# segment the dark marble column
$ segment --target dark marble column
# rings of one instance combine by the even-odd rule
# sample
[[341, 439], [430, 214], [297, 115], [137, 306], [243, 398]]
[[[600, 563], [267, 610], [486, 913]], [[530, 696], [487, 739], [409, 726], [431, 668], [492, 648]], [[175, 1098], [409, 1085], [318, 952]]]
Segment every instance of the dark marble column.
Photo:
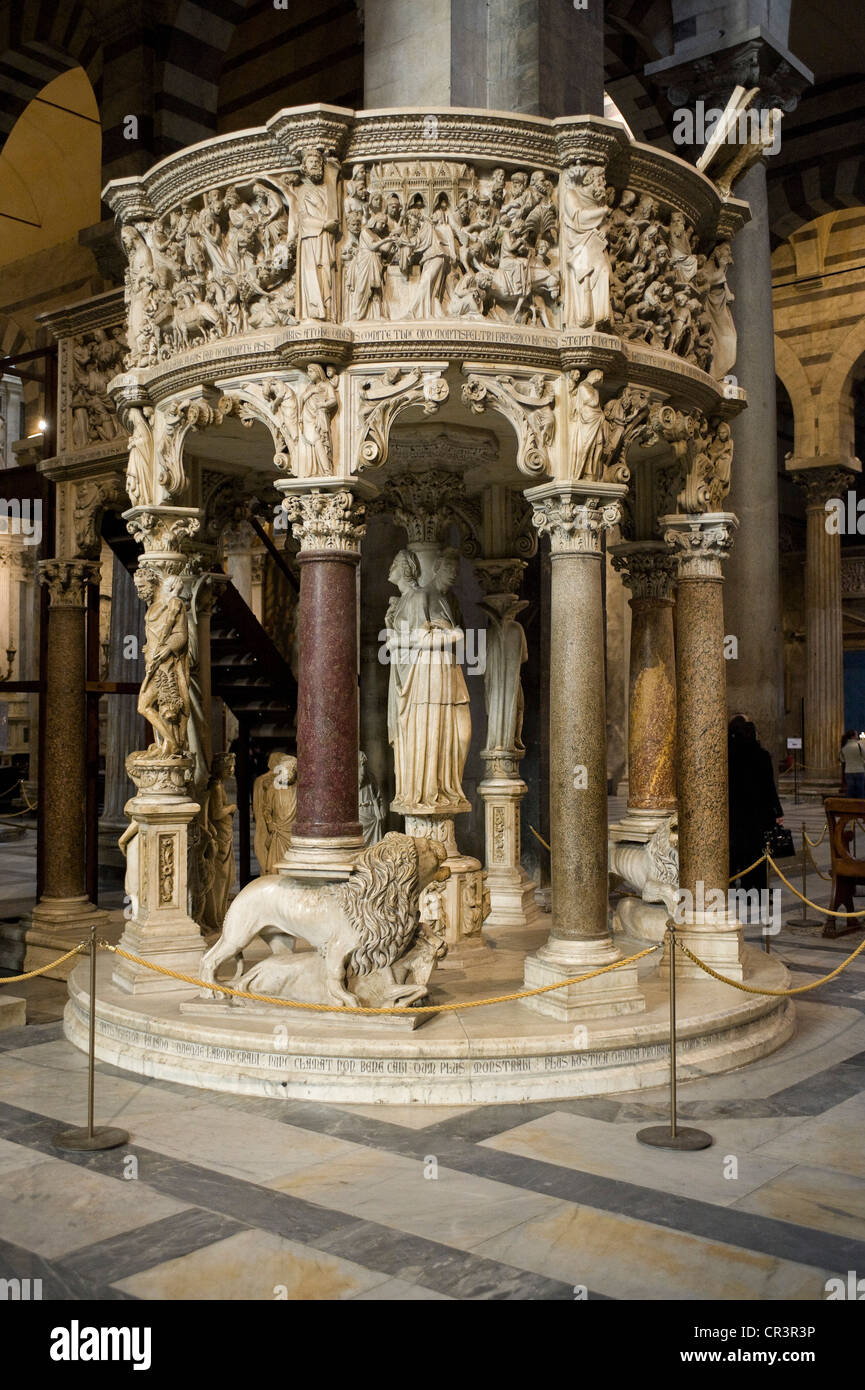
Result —
[[[49, 589], [45, 706], [45, 738], [42, 780], [45, 879], [42, 897], [33, 910], [32, 923], [40, 934], [68, 931], [77, 940], [84, 929], [103, 916], [87, 898], [85, 883], [85, 639], [87, 586], [98, 579], [99, 563], [79, 559], [43, 561], [39, 567], [40, 579]], [[34, 968], [32, 949], [28, 951], [28, 968]]]
[[287, 867], [321, 873], [346, 865], [363, 842], [358, 812], [358, 656], [357, 571], [360, 558], [359, 547], [364, 530], [363, 508], [348, 490], [325, 491], [317, 490], [288, 497], [284, 505], [300, 543], [299, 656], [297, 732], [298, 760], [297, 817]]

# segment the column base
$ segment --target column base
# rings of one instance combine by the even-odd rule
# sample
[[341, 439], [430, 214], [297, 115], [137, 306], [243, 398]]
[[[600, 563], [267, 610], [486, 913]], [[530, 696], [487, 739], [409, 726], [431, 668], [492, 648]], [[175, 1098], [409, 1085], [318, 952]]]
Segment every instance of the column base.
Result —
[[[730, 915], [695, 912], [684, 915], [683, 922], [676, 924], [676, 936], [687, 948], [715, 970], [731, 979], [740, 981], [744, 978], [743, 955], [743, 929], [741, 923]], [[676, 960], [676, 979], [699, 979], [708, 983], [712, 978], [679, 951]], [[665, 979], [669, 979], [669, 942], [664, 948], [659, 974]]]
[[629, 806], [621, 820], [610, 824], [608, 833], [611, 841], [622, 841], [647, 842], [663, 823], [676, 817], [678, 811], [675, 806], [657, 810], [634, 808]]
[[[168, 969], [197, 977], [205, 944], [197, 923], [184, 915], [170, 921], [160, 920], [158, 927], [133, 921], [128, 923], [118, 944], [120, 948]], [[183, 981], [164, 976], [119, 956], [113, 956], [112, 982], [127, 994], [161, 994], [188, 991], [193, 987]]]
[[[93, 905], [86, 895], [69, 898], [44, 898], [35, 905], [28, 917], [22, 920], [23, 934], [26, 945], [21, 970], [26, 971], [40, 968], [48, 964], [80, 942], [89, 938], [91, 926], [96, 926], [97, 930], [103, 929], [109, 920], [109, 913]], [[48, 978], [66, 980], [77, 963], [78, 957], [73, 958], [45, 974]]]
[[350, 875], [358, 854], [364, 849], [363, 836], [352, 837], [314, 838], [293, 837], [291, 844], [284, 857], [276, 866], [275, 872], [303, 881], [330, 882], [347, 879]]
[[522, 928], [537, 924], [541, 917], [542, 910], [536, 899], [537, 887], [523, 869], [487, 869], [486, 884], [490, 897], [490, 911], [485, 921], [485, 928], [502, 927]]
[[[641, 1012], [645, 1009], [645, 997], [639, 988], [637, 965], [633, 964], [563, 988], [520, 1001], [524, 1007], [554, 1019], [569, 1022]], [[537, 953], [526, 957], [524, 964], [524, 984], [526, 988], [537, 988], [589, 972], [622, 959], [622, 953], [608, 937], [592, 940], [551, 937]]]

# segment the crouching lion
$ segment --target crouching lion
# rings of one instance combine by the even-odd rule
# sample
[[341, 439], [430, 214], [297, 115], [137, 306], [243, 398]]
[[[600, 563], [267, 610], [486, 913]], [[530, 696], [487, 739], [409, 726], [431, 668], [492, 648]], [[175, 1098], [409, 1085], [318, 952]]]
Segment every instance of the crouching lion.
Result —
[[286, 875], [267, 875], [249, 883], [232, 902], [226, 914], [220, 939], [201, 957], [200, 978], [214, 983], [217, 970], [227, 961], [237, 959], [255, 937], [297, 936], [309, 942], [324, 960], [325, 996], [316, 1002], [355, 1006], [357, 999], [347, 986], [347, 975], [366, 975], [380, 970], [399, 994], [400, 983], [392, 968], [412, 947], [418, 928], [418, 900], [420, 892], [431, 882], [444, 880], [450, 872], [443, 864], [447, 849], [437, 841], [391, 832], [375, 845], [359, 854], [347, 880], [319, 885], [302, 883]]

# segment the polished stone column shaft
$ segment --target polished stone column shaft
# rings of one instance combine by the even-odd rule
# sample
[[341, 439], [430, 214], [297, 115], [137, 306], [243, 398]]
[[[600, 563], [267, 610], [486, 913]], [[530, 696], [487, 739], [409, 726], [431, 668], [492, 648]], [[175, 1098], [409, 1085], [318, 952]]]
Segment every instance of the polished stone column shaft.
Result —
[[42, 897], [33, 912], [33, 925], [45, 929], [69, 928], [77, 933], [92, 921], [96, 909], [87, 898], [85, 882], [85, 811], [86, 789], [85, 746], [85, 646], [87, 585], [98, 580], [99, 563], [78, 559], [41, 561], [39, 568], [40, 579], [49, 589], [47, 652], [44, 700], [45, 738], [42, 780], [45, 879]]
[[628, 811], [668, 814], [676, 807], [676, 670], [672, 595], [674, 562], [663, 542], [624, 542], [613, 548], [613, 563], [631, 592], [631, 615], [628, 736], [629, 782]]
[[358, 677], [357, 574], [363, 510], [349, 491], [313, 491], [288, 497], [284, 504], [302, 547], [298, 557], [301, 573], [298, 626], [299, 638], [298, 704], [297, 721], [298, 769], [297, 815], [292, 844], [301, 853], [322, 850], [314, 856], [324, 864], [328, 850], [353, 852], [363, 844], [358, 811]]
[[[677, 625], [678, 775], [679, 813], [679, 885], [684, 897], [685, 944], [710, 963], [741, 979], [740, 929], [724, 908], [716, 908], [721, 893], [726, 906], [729, 872], [727, 725], [722, 560], [730, 549], [737, 518], [729, 513], [669, 516], [661, 519], [664, 538], [678, 559]], [[684, 974], [698, 972], [699, 967], [683, 965]]]
[[[538, 532], [550, 536], [552, 569], [550, 625], [550, 792], [552, 927], [547, 943], [525, 962], [525, 979], [528, 986], [547, 984], [617, 960], [608, 925], [607, 778], [602, 573], [602, 533], [620, 520], [623, 485], [595, 482], [583, 484], [562, 482], [542, 485], [527, 492]], [[628, 968], [526, 1000], [527, 1007], [554, 1017], [566, 1019], [640, 1010], [645, 1004], [636, 987], [636, 970]]]

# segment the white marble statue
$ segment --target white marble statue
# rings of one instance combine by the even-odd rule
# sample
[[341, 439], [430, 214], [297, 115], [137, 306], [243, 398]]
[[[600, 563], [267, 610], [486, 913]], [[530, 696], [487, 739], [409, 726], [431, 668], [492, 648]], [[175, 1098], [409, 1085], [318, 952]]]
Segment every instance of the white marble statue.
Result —
[[139, 692], [138, 711], [153, 727], [158, 752], [167, 757], [179, 756], [187, 751], [187, 731], [191, 705], [189, 681], [189, 630], [187, 610], [181, 597], [182, 579], [176, 575], [159, 576], [144, 566], [135, 572], [134, 581], [139, 597], [148, 605], [145, 620], [146, 645], [144, 649], [145, 675]]
[[271, 873], [290, 847], [292, 831], [297, 811], [297, 759], [283, 751], [276, 751], [269, 755], [267, 772], [256, 778], [253, 787], [253, 813], [255, 822], [254, 849], [262, 874]]
[[[400, 980], [400, 961], [415, 947], [419, 924], [418, 896], [429, 883], [446, 878], [445, 847], [437, 842], [391, 832], [378, 844], [360, 852], [347, 881], [310, 885], [281, 874], [253, 880], [236, 897], [227, 912], [221, 938], [201, 957], [200, 978], [212, 983], [221, 964], [237, 958], [256, 937], [286, 936], [306, 940], [314, 949], [287, 962], [285, 952], [277, 952], [276, 964], [286, 997], [305, 998], [311, 1002], [352, 1006], [359, 1003], [353, 980], [378, 975], [387, 1001], [397, 1004], [415, 1000], [426, 991], [413, 978]], [[244, 987], [264, 983], [268, 976], [257, 966], [243, 978]]]
[[529, 605], [515, 594], [503, 593], [484, 597], [479, 606], [489, 614], [486, 643], [485, 693], [487, 713], [487, 731], [486, 748], [490, 751], [506, 750], [512, 756], [521, 757], [526, 751], [521, 739], [523, 719], [524, 701], [520, 672], [528, 655], [525, 631], [516, 616]]
[[213, 930], [220, 930], [224, 921], [236, 875], [233, 844], [233, 824], [237, 806], [228, 802], [225, 791], [225, 779], [234, 773], [234, 754], [219, 754], [214, 757], [207, 791], [205, 828], [208, 838], [206, 853], [209, 863], [208, 884], [204, 908], [204, 925]]
[[387, 814], [386, 806], [378, 785], [369, 768], [367, 756], [361, 750], [359, 757], [358, 797], [359, 813], [365, 847], [379, 842], [383, 837]]
[[399, 552], [388, 578], [400, 588], [400, 598], [390, 604], [386, 621], [391, 667], [388, 732], [395, 763], [396, 793], [392, 808], [407, 815], [461, 811], [470, 808], [462, 789], [462, 777], [471, 737], [470, 699], [456, 650], [465, 642], [458, 605], [451, 591], [458, 575], [459, 557], [456, 551], [444, 550], [434, 562], [432, 582], [421, 587], [417, 561], [410, 551]]

